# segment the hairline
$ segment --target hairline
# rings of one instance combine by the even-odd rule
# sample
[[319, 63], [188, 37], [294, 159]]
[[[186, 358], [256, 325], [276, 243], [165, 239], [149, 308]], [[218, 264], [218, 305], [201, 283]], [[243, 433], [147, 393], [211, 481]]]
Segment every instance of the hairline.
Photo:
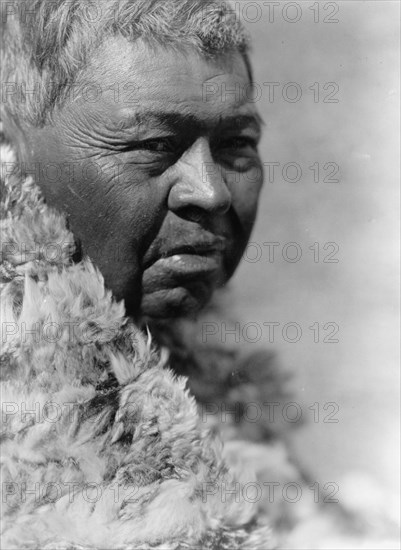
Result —
[[[38, 86], [40, 101], [35, 105], [30, 99], [18, 102], [11, 99], [3, 104], [5, 114], [13, 119], [16, 124], [33, 127], [43, 126], [50, 120], [55, 110], [62, 105], [74, 85], [78, 83], [98, 54], [99, 49], [110, 39], [121, 37], [133, 45], [140, 39], [149, 47], [157, 47], [179, 51], [185, 53], [192, 50], [205, 60], [217, 59], [229, 54], [238, 53], [244, 60], [250, 83], [253, 83], [252, 66], [249, 57], [250, 44], [245, 31], [232, 23], [232, 35], [229, 34], [230, 22], [226, 30], [219, 36], [219, 27], [212, 21], [217, 12], [213, 12], [209, 28], [210, 34], [186, 37], [181, 42], [179, 37], [169, 34], [153, 32], [148, 31], [134, 36], [128, 27], [124, 26], [124, 21], [117, 27], [108, 26], [103, 28], [104, 33], [85, 37], [79, 25], [76, 32], [81, 32], [82, 46], [80, 54], [74, 63], [67, 64], [67, 54], [63, 53], [64, 45], [55, 41], [55, 31], [47, 36], [47, 41], [53, 39], [53, 50], [46, 50], [46, 38], [32, 30], [31, 36], [23, 27], [20, 20], [18, 28], [22, 38], [34, 40], [33, 44], [45, 44], [39, 49], [34, 50], [32, 55], [25, 47], [19, 48], [16, 55], [11, 53], [7, 54], [6, 69], [10, 75], [10, 81], [25, 83], [27, 89]], [[205, 8], [221, 4], [225, 6], [228, 2], [205, 0]], [[158, 0], [149, 0], [152, 6], [163, 3]], [[53, 63], [62, 55], [59, 65]], [[36, 5], [41, 6], [43, 0], [37, 0]], [[20, 62], [11, 66], [10, 60]], [[188, 4], [187, 0], [182, 0], [183, 5]], [[9, 51], [12, 52], [13, 40]], [[173, 5], [178, 2], [171, 0]], [[197, 17], [200, 12], [194, 12]], [[195, 6], [201, 2], [194, 2]], [[157, 20], [153, 29], [157, 27]], [[5, 48], [9, 47], [6, 41]], [[26, 107], [20, 104], [27, 103]], [[76, 5], [81, 3], [77, 0]]]

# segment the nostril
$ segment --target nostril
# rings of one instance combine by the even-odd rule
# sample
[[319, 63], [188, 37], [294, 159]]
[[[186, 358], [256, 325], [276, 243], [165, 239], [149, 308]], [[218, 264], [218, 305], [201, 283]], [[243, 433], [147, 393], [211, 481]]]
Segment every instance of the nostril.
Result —
[[182, 208], [177, 212], [176, 212], [179, 216], [188, 221], [191, 221], [197, 223], [203, 222], [206, 217], [207, 217], [207, 213], [201, 208], [196, 206], [187, 206]]

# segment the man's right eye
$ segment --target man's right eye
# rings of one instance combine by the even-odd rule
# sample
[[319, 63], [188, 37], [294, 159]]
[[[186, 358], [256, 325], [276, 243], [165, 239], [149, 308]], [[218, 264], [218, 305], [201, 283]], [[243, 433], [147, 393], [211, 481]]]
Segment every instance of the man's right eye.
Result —
[[142, 142], [142, 147], [137, 148], [142, 148], [146, 150], [161, 153], [169, 153], [174, 152], [174, 150], [170, 139], [165, 138], [158, 139], [153, 139]]
[[131, 143], [124, 149], [127, 151], [143, 151], [157, 153], [171, 154], [175, 152], [177, 148], [174, 147], [173, 140], [169, 138], [156, 138], [152, 139], [144, 140], [137, 142]]

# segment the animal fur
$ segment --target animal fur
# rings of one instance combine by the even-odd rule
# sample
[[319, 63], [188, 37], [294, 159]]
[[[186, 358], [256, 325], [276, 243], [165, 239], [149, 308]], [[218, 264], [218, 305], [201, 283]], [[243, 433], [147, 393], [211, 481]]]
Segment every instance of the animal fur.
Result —
[[[221, 443], [200, 420], [195, 400], [186, 388], [186, 378], [176, 376], [168, 367], [166, 349], [156, 349], [149, 334], [143, 333], [124, 315], [124, 304], [115, 302], [104, 286], [102, 276], [89, 260], [73, 263], [74, 241], [62, 215], [47, 207], [33, 181], [15, 173], [5, 175], [2, 185], [2, 256], [1, 260], [2, 378], [3, 421], [2, 430], [3, 548], [248, 548], [273, 548], [270, 527], [258, 517], [256, 505], [228, 493], [248, 479], [240, 469], [227, 466]], [[2, 158], [6, 171], [16, 162], [11, 148], [3, 147]], [[227, 498], [222, 499], [218, 487], [227, 488]]]
[[[266, 550], [276, 547], [279, 533], [291, 533], [301, 525], [302, 541], [316, 542], [315, 532], [328, 526], [311, 498], [295, 510], [267, 499], [244, 498], [244, 487], [263, 487], [263, 480], [305, 483], [305, 478], [289, 459], [284, 442], [261, 423], [246, 427], [242, 419], [221, 425], [216, 418], [206, 424], [198, 408], [208, 402], [235, 404], [266, 399], [266, 392], [278, 392], [277, 379], [265, 371], [265, 359], [257, 355], [246, 365], [229, 354], [205, 353], [197, 359], [169, 334], [159, 335], [160, 346], [153, 343], [150, 335], [125, 316], [124, 305], [116, 302], [105, 287], [101, 274], [89, 259], [75, 260], [73, 238], [62, 215], [46, 206], [35, 183], [18, 172], [14, 153], [8, 145], [2, 145], [1, 218], [1, 315], [2, 337], [1, 364], [2, 430], [2, 549], [81, 550], [98, 549], [233, 549]], [[170, 364], [165, 343], [172, 352]]]

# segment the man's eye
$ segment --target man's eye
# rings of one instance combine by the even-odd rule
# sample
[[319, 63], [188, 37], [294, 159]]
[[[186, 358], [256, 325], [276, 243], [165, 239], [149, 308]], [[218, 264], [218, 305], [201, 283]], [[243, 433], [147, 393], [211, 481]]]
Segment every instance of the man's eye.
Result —
[[251, 137], [245, 136], [239, 136], [231, 138], [224, 140], [222, 140], [219, 145], [219, 148], [225, 150], [229, 149], [233, 150], [237, 150], [250, 148], [255, 149], [257, 148], [257, 141]]
[[138, 144], [138, 149], [141, 149], [154, 152], [161, 153], [170, 153], [174, 152], [173, 146], [171, 140], [164, 138], [154, 139], [144, 141]]
[[155, 153], [174, 153], [177, 147], [174, 147], [173, 140], [169, 138], [156, 138], [130, 143], [123, 149], [128, 152], [131, 151], [141, 151]]
[[215, 158], [220, 161], [222, 165], [241, 173], [248, 171], [254, 167], [259, 158], [258, 155], [258, 139], [250, 136], [235, 136], [228, 138], [219, 140], [215, 146]]

